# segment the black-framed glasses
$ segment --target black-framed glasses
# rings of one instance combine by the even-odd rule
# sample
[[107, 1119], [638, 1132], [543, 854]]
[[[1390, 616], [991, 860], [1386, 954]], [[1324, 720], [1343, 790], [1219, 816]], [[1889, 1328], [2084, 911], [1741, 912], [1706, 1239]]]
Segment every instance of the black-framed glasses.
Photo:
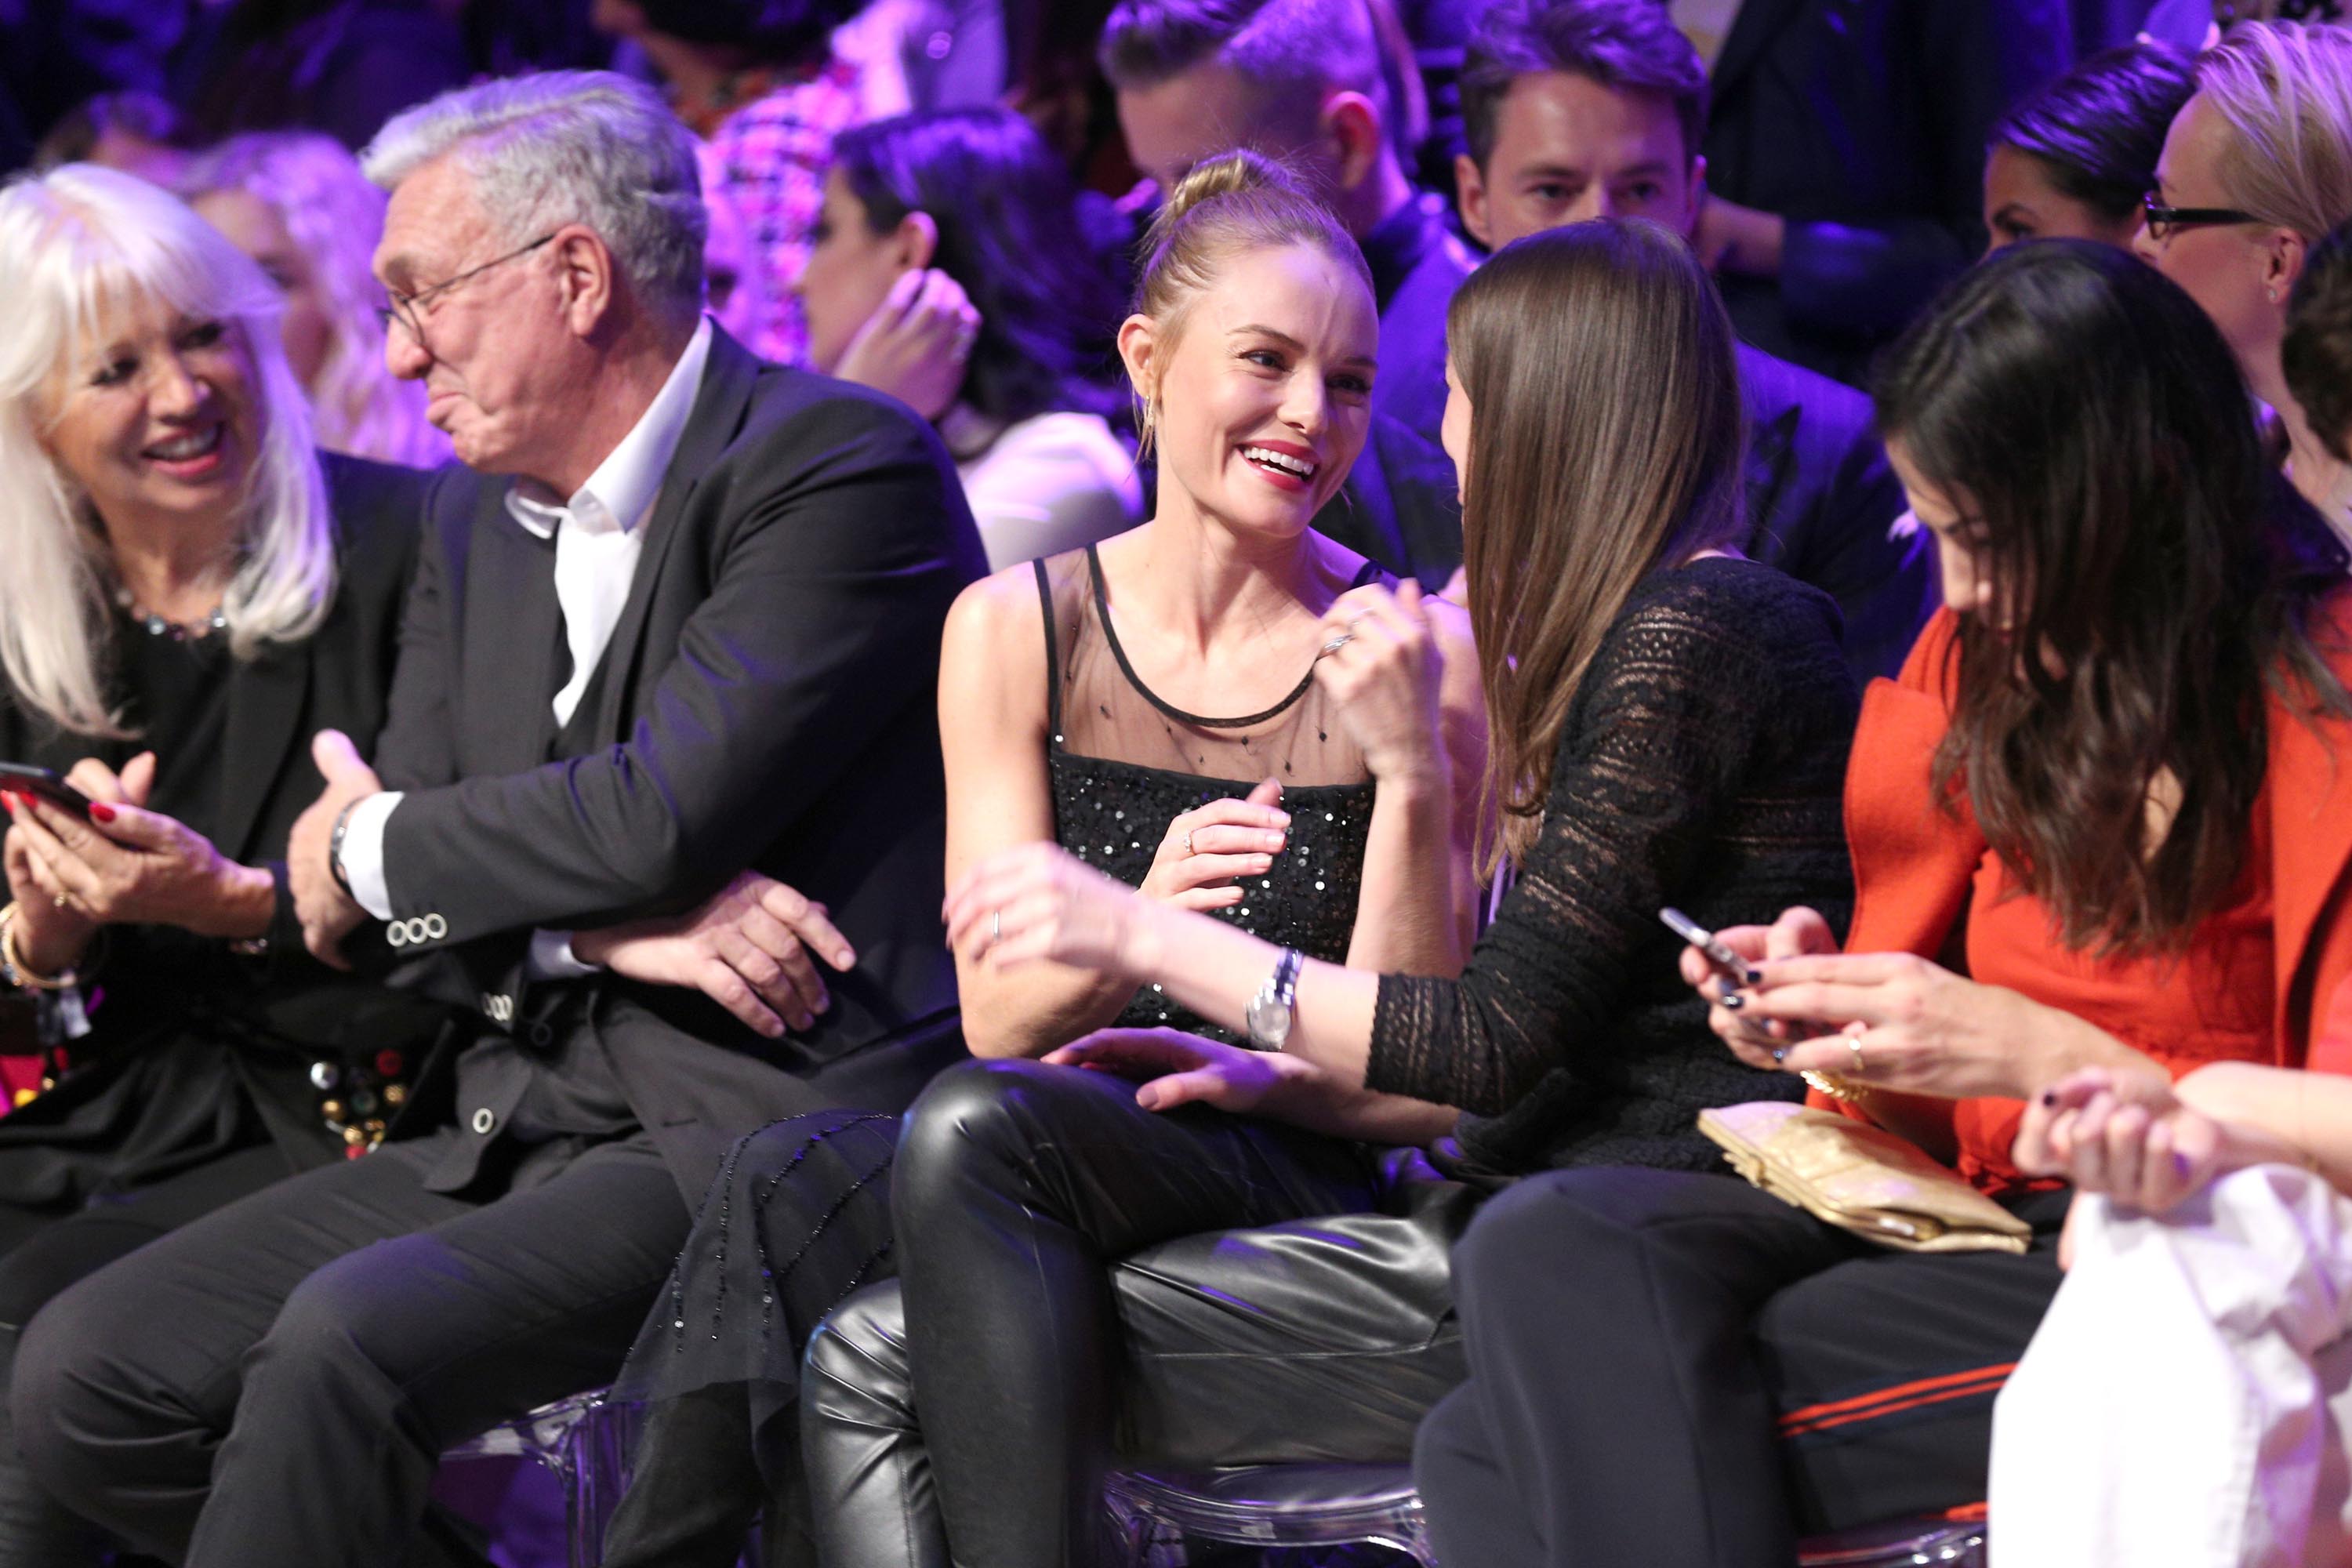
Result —
[[2150, 191], [2142, 197], [2144, 219], [2151, 238], [2159, 242], [2166, 241], [2178, 228], [2262, 222], [2255, 215], [2239, 209], [2226, 208], [2185, 208], [2169, 206], [2160, 201], [2158, 193]]
[[424, 337], [419, 311], [430, 301], [480, 274], [530, 253], [549, 244], [556, 236], [555, 230], [520, 247], [411, 294], [389, 293], [390, 304], [376, 310], [387, 332], [395, 320], [406, 329], [413, 340], [422, 346]]

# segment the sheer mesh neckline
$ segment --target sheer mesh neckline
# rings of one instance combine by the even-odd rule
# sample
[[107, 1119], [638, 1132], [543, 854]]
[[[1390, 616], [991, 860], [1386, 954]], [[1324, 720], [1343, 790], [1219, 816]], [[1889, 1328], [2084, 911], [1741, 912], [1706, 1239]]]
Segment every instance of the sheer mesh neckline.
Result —
[[1133, 667], [1117, 634], [1108, 608], [1106, 585], [1096, 545], [1089, 542], [1086, 551], [1096, 616], [1103, 637], [1122, 675], [1133, 689], [1160, 712], [1182, 723], [1206, 729], [1236, 730], [1253, 728], [1278, 717], [1300, 700], [1313, 685], [1315, 671], [1313, 661], [1290, 692], [1273, 706], [1252, 715], [1236, 718], [1213, 718], [1192, 714], [1164, 700], [1143, 681]]
[[[1370, 775], [1327, 693], [1315, 681], [1311, 649], [1300, 647], [1308, 666], [1304, 679], [1274, 706], [1255, 714], [1226, 719], [1190, 713], [1166, 701], [1143, 682], [1110, 624], [1108, 584], [1097, 552], [1089, 547], [1038, 561], [1034, 566], [1047, 636], [1050, 734], [1053, 751], [1201, 780], [1232, 784], [1240, 795], [1270, 776], [1287, 789], [1365, 785]], [[1377, 566], [1367, 563], [1355, 582], [1386, 580]]]

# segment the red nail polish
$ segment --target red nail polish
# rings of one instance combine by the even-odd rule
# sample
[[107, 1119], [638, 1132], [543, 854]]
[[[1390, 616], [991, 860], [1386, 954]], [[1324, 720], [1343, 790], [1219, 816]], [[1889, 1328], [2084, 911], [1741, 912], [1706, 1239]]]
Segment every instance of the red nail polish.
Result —
[[110, 805], [103, 802], [93, 802], [89, 811], [91, 820], [103, 825], [110, 823], [115, 819], [116, 812]]

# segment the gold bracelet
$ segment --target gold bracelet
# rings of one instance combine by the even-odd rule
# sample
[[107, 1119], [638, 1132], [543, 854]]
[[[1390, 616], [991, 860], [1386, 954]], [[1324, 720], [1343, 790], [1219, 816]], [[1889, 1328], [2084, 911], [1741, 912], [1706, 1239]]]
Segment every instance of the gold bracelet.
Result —
[[1860, 1103], [1870, 1092], [1868, 1086], [1855, 1084], [1818, 1070], [1805, 1070], [1799, 1075], [1810, 1087], [1832, 1099], [1853, 1103]]
[[57, 976], [44, 977], [32, 969], [22, 957], [16, 943], [16, 920], [18, 906], [13, 900], [0, 910], [0, 965], [20, 988], [37, 991], [63, 991], [76, 989], [79, 984], [75, 969], [68, 968]]

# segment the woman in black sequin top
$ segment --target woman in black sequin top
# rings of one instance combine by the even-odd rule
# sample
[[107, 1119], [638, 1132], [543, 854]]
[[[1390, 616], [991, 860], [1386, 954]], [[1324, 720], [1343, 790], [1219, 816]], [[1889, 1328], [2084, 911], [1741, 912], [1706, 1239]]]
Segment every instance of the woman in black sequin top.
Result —
[[[1268, 164], [1248, 157], [1227, 169], [1246, 189], [1205, 183], [1197, 212], [1179, 195], [1160, 221], [1160, 255], [1121, 338], [1160, 458], [1155, 520], [1115, 540], [1000, 573], [968, 590], [950, 616], [942, 654], [940, 721], [949, 784], [948, 874], [1023, 842], [1052, 841], [1149, 896], [1326, 959], [1429, 974], [1457, 973], [1474, 934], [1473, 815], [1485, 755], [1483, 707], [1465, 616], [1311, 531], [1310, 519], [1339, 489], [1366, 437], [1379, 327], [1355, 243]], [[888, 1209], [893, 1121], [820, 1114], [764, 1128], [730, 1152], [667, 1294], [618, 1386], [656, 1402], [637, 1481], [607, 1541], [608, 1563], [724, 1560], [761, 1486], [751, 1457], [764, 1448], [772, 1481], [794, 1479], [774, 1429], [796, 1391], [800, 1346], [826, 1308], [897, 1262]], [[1005, 975], [960, 959], [966, 1042], [980, 1058], [1035, 1058], [1107, 1025], [1215, 1029], [1154, 991], [1072, 968]], [[1379, 1187], [1374, 1158], [1360, 1144], [1234, 1123], [1213, 1133], [1294, 1183], [1327, 1191], [1331, 1211], [1370, 1207]], [[1290, 225], [1269, 243], [1257, 233], [1269, 211]]]

